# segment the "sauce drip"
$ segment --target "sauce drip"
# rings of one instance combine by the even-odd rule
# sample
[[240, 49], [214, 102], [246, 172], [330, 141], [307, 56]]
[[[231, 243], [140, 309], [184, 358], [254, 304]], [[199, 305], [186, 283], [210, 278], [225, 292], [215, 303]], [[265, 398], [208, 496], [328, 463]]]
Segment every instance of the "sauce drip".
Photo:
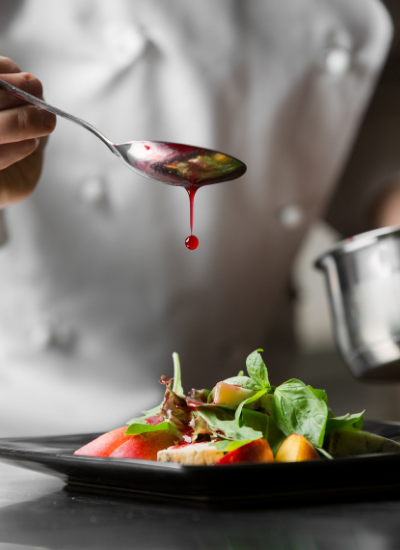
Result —
[[186, 247], [190, 250], [195, 250], [198, 246], [199, 242], [198, 238], [194, 235], [190, 235], [185, 239], [185, 243]]
[[197, 191], [200, 186], [190, 185], [186, 187], [189, 198], [190, 206], [190, 225], [191, 235], [185, 239], [185, 246], [190, 250], [194, 250], [198, 248], [199, 242], [198, 238], [193, 234], [193, 223], [194, 205], [194, 201], [195, 195]]

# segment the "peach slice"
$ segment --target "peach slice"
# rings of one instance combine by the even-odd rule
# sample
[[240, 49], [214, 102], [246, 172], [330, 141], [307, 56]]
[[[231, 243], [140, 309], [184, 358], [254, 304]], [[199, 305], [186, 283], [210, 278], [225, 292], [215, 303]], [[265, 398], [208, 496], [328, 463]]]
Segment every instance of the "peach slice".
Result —
[[311, 443], [303, 436], [298, 434], [293, 433], [284, 440], [275, 456], [275, 462], [295, 462], [319, 459], [318, 453]]
[[178, 436], [166, 430], [160, 430], [130, 436], [130, 439], [117, 448], [110, 456], [114, 458], [126, 458], [152, 460], [157, 460], [157, 455], [158, 451], [163, 450], [178, 443]]
[[237, 407], [243, 401], [256, 394], [255, 391], [250, 390], [234, 385], [223, 382], [219, 382], [216, 386], [214, 396], [213, 403], [220, 405], [225, 405], [233, 407]]
[[274, 462], [274, 458], [270, 447], [268, 443], [265, 439], [259, 439], [250, 442], [234, 450], [229, 452], [217, 461], [214, 465], [219, 465], [252, 462], [263, 462], [265, 463]]
[[123, 426], [123, 427], [110, 431], [100, 436], [74, 452], [74, 455], [101, 457], [108, 457], [121, 445], [134, 436], [126, 436], [125, 433], [127, 426]]

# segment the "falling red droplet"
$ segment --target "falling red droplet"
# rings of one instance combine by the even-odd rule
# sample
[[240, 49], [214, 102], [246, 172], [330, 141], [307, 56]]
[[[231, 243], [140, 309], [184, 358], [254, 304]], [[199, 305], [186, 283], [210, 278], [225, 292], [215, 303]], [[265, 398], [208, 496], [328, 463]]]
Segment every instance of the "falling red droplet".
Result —
[[185, 187], [189, 197], [190, 203], [190, 225], [191, 235], [185, 239], [185, 244], [189, 250], [193, 250], [197, 249], [199, 242], [198, 238], [193, 234], [193, 221], [194, 199], [195, 195], [197, 191], [200, 186], [189, 185], [189, 186]]
[[144, 145], [144, 146], [146, 150], [150, 150], [150, 146], [146, 145]]
[[198, 238], [194, 235], [191, 235], [185, 239], [185, 243], [186, 247], [190, 250], [194, 250], [198, 248], [199, 242]]

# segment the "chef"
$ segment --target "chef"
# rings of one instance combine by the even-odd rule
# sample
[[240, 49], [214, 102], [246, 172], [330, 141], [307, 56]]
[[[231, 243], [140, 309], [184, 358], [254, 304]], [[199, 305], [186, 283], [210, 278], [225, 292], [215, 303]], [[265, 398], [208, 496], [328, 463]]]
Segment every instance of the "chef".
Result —
[[[180, 353], [185, 389], [208, 386], [243, 369], [246, 356], [260, 346], [276, 384], [290, 377], [290, 355], [293, 343], [289, 286], [291, 265], [311, 223], [325, 212], [385, 57], [392, 32], [389, 17], [378, 0], [218, 0], [166, 0], [67, 0], [6, 0], [1, 1], [0, 77], [40, 97], [43, 92], [49, 102], [92, 123], [116, 143], [134, 140], [161, 140], [198, 145], [224, 151], [246, 162], [248, 173], [239, 180], [203, 188], [196, 197], [194, 228], [201, 244], [194, 253], [183, 246], [189, 228], [188, 201], [185, 191], [145, 179], [127, 169], [90, 133], [61, 118], [43, 153], [46, 139], [56, 125], [55, 118], [0, 91], [0, 186], [2, 242], [0, 262], [0, 435], [50, 433], [111, 429], [160, 401], [161, 390], [156, 382], [161, 374], [172, 375], [171, 352]], [[360, 218], [359, 228], [372, 227], [371, 208], [372, 195], [367, 187], [361, 195], [357, 215], [352, 204], [339, 203], [340, 215]]]

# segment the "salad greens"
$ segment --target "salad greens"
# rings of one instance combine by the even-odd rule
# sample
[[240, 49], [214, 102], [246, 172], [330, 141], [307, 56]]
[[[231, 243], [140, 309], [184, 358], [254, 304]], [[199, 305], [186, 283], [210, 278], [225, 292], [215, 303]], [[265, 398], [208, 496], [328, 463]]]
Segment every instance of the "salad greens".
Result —
[[[264, 438], [269, 442], [272, 452], [276, 453], [284, 439], [293, 433], [302, 435], [324, 456], [332, 458], [323, 448], [325, 436], [337, 430], [351, 427], [358, 430], [362, 429], [364, 412], [336, 417], [328, 406], [328, 398], [325, 391], [308, 386], [299, 380], [291, 379], [277, 387], [270, 385], [267, 368], [258, 349], [249, 355], [246, 362], [248, 377], [241, 371], [235, 376], [223, 381], [224, 386], [235, 394], [236, 402], [234, 406], [215, 402], [217, 385], [213, 390], [192, 390], [186, 397], [182, 385], [180, 362], [178, 354], [173, 353], [174, 377], [168, 380], [164, 375], [159, 382], [165, 386], [165, 395], [161, 404], [147, 411], [143, 411], [143, 416], [131, 419], [125, 434], [130, 435], [160, 430], [167, 430], [176, 435], [179, 442], [211, 441], [217, 450], [228, 452], [257, 439]], [[237, 396], [243, 394], [243, 399], [238, 405]], [[239, 388], [252, 391], [243, 391]]]
[[339, 429], [343, 429], [352, 426], [357, 429], [362, 430], [364, 421], [363, 417], [365, 410], [361, 413], [350, 415], [349, 413], [343, 416], [339, 417], [328, 417], [326, 428], [326, 433], [334, 431]]
[[273, 400], [273, 414], [277, 424], [281, 431], [287, 436], [293, 433], [297, 433], [304, 436], [315, 446], [322, 446], [323, 442], [328, 415], [328, 408], [324, 400], [317, 397], [313, 391], [302, 382], [296, 379], [291, 379], [275, 389]]
[[249, 355], [247, 359], [246, 364], [247, 370], [251, 378], [259, 385], [259, 389], [263, 390], [267, 390], [271, 387], [269, 382], [267, 369], [263, 360], [259, 352], [263, 352], [265, 350], [259, 349]]
[[182, 416], [182, 409], [186, 409], [186, 402], [181, 381], [181, 370], [179, 357], [177, 353], [173, 353], [174, 371], [174, 377], [169, 381], [164, 377], [161, 378], [160, 382], [167, 385], [167, 387], [163, 402], [152, 409], [141, 412], [144, 416], [127, 421], [128, 427], [124, 435], [134, 435], [153, 431], [164, 430], [168, 430], [179, 435], [179, 416]]
[[181, 377], [181, 369], [179, 356], [175, 351], [172, 355], [174, 364], [174, 374], [172, 390], [177, 394], [181, 396], [184, 396], [184, 391], [182, 386]]
[[126, 435], [134, 435], [138, 434], [152, 431], [169, 430], [170, 426], [168, 422], [161, 421], [160, 423], [154, 425], [146, 423], [146, 417], [140, 417], [142, 418], [132, 419], [134, 421], [125, 432]]
[[244, 405], [248, 405], [260, 399], [260, 397], [261, 397], [267, 393], [267, 390], [260, 390], [253, 396], [248, 398], [240, 403], [237, 409], [236, 408], [235, 419], [239, 425], [242, 413]]
[[[218, 410], [217, 406], [214, 411], [208, 408], [200, 407], [197, 410], [200, 415], [207, 423], [211, 428], [216, 438], [228, 439], [238, 441], [246, 441], [259, 439], [264, 437], [264, 432], [260, 430], [256, 430], [252, 427], [244, 422], [241, 427], [234, 419], [234, 415], [225, 409]], [[264, 415], [266, 418], [268, 423], [268, 417]]]

